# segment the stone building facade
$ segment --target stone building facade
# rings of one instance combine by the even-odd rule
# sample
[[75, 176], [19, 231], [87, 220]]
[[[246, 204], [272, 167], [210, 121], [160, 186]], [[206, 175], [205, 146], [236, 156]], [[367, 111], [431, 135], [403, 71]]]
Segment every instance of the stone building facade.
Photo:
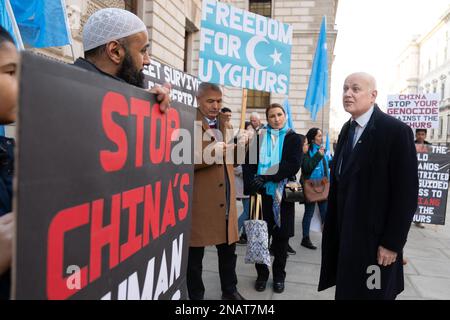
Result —
[[415, 36], [399, 57], [397, 67], [397, 73], [394, 87], [397, 93], [437, 93], [440, 95], [439, 122], [439, 129], [433, 129], [428, 131], [428, 140], [433, 143], [438, 144], [450, 144], [450, 6], [448, 9], [435, 24], [431, 30], [427, 30], [422, 36]]
[[[194, 75], [198, 75], [198, 59], [200, 32], [201, 8], [202, 0], [70, 0], [66, 0], [67, 11], [74, 41], [73, 50], [68, 46], [60, 48], [52, 48], [38, 51], [49, 56], [69, 62], [75, 57], [83, 56], [81, 40], [81, 34], [84, 23], [91, 14], [102, 7], [116, 7], [125, 8], [137, 14], [148, 26], [151, 58], [185, 71]], [[329, 122], [329, 104], [319, 113], [316, 124], [311, 121], [309, 112], [303, 107], [320, 27], [322, 16], [327, 15], [327, 40], [329, 56], [329, 71], [334, 58], [333, 54], [337, 33], [335, 26], [335, 22], [338, 0], [224, 0], [231, 5], [276, 19], [293, 25], [293, 42], [291, 62], [291, 71], [289, 99], [297, 132], [304, 133], [312, 126], [322, 126], [322, 118], [324, 130], [328, 132]], [[280, 95], [249, 91], [247, 120], [251, 112], [256, 111], [264, 118], [264, 109], [269, 103], [282, 102], [285, 98]], [[224, 91], [224, 106], [228, 107], [233, 110], [232, 120], [235, 127], [239, 126], [242, 96], [242, 89], [226, 87]]]

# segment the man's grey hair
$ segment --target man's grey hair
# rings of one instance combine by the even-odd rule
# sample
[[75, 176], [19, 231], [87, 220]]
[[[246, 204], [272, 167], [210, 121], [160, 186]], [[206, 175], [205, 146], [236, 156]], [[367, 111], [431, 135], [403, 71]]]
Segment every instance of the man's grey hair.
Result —
[[259, 120], [261, 119], [260, 115], [256, 112], [252, 112], [250, 116], [251, 117], [249, 118], [254, 117]]
[[197, 93], [197, 97], [202, 97], [205, 93], [206, 92], [210, 90], [217, 92], [222, 93], [222, 91], [220, 87], [213, 83], [203, 82], [199, 85]]

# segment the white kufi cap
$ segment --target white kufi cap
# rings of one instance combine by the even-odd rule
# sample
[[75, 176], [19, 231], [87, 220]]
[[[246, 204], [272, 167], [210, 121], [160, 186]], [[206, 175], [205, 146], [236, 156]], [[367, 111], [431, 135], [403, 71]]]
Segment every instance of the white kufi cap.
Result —
[[126, 10], [115, 8], [108, 8], [102, 9], [90, 16], [85, 25], [83, 31], [83, 41], [84, 51], [88, 51], [111, 41], [117, 40], [147, 30], [146, 26], [142, 20], [134, 14]]

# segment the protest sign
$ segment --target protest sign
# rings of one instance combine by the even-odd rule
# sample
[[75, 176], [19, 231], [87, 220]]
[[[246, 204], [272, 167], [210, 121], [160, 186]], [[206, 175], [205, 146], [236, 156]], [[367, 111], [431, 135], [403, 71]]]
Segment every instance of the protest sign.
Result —
[[149, 65], [144, 68], [146, 87], [150, 89], [156, 85], [162, 85], [168, 82], [171, 86], [171, 93], [172, 103], [175, 105], [179, 104], [194, 107], [198, 107], [196, 96], [199, 86], [201, 82], [198, 78], [159, 62], [155, 60], [151, 60]]
[[290, 25], [231, 6], [225, 3], [212, 0], [204, 0], [202, 10], [200, 49], [199, 58], [199, 77], [201, 81], [210, 82], [219, 84], [287, 95], [289, 90], [290, 66], [293, 29]]
[[387, 108], [387, 114], [388, 114], [396, 118], [409, 125], [413, 129], [422, 129], [439, 128], [439, 103], [440, 99], [438, 94], [424, 94], [408, 94], [388, 95]]
[[[186, 299], [185, 279], [190, 232], [192, 190], [193, 186], [193, 165], [188, 163], [175, 165], [172, 160], [177, 128], [183, 128], [193, 134], [196, 109], [177, 103], [165, 113], [161, 113], [153, 95], [143, 90], [105, 76], [53, 61], [25, 52], [22, 56], [20, 80], [20, 104], [18, 126], [18, 157], [16, 161], [17, 175], [15, 206], [17, 217], [14, 259], [13, 296], [18, 299]], [[190, 143], [188, 153], [193, 153]]]
[[416, 144], [418, 163], [419, 185], [418, 207], [414, 217], [414, 222], [440, 225], [444, 225], [445, 221], [449, 180], [449, 167], [450, 161], [448, 148], [445, 146], [437, 146], [420, 144]]

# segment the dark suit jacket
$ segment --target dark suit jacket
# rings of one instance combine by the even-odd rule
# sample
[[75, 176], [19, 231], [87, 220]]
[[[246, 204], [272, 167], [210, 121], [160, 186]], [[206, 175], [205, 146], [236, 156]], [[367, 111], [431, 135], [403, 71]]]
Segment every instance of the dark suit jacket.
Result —
[[[346, 140], [350, 122], [346, 123], [341, 130], [334, 159], [331, 166], [331, 182], [327, 214], [323, 231], [321, 272], [319, 286], [319, 291], [336, 285], [336, 299], [394, 299], [404, 288], [402, 252], [417, 205], [418, 189], [418, 169], [416, 152], [412, 130], [407, 125], [392, 117], [387, 115], [376, 106], [374, 112], [363, 133], [354, 148], [345, 168], [341, 168], [341, 177], [337, 175], [337, 165]], [[397, 261], [389, 267], [380, 266], [381, 278], [381, 289], [368, 290], [367, 280], [374, 273], [367, 270], [369, 266], [377, 265], [377, 250], [380, 245], [398, 253]]]
[[[290, 130], [286, 135], [284, 141], [281, 160], [276, 174], [266, 176], [269, 181], [278, 182], [286, 178], [295, 180], [295, 176], [300, 168], [303, 154], [301, 148], [303, 144], [301, 136]], [[281, 224], [281, 228], [274, 228], [274, 223], [272, 207], [272, 197], [265, 194], [265, 191], [262, 196], [263, 206], [263, 212], [264, 220], [268, 223], [269, 231], [273, 234], [283, 238], [294, 237], [295, 209], [295, 203], [290, 203], [282, 201], [280, 210]], [[242, 166], [243, 170], [244, 188], [244, 194], [251, 195], [250, 184], [257, 173], [258, 164], [249, 164], [249, 157], [247, 153], [246, 164]], [[253, 145], [249, 147], [249, 152], [258, 150], [255, 155], [257, 163], [259, 163], [259, 141], [263, 135], [259, 135], [252, 141]]]

